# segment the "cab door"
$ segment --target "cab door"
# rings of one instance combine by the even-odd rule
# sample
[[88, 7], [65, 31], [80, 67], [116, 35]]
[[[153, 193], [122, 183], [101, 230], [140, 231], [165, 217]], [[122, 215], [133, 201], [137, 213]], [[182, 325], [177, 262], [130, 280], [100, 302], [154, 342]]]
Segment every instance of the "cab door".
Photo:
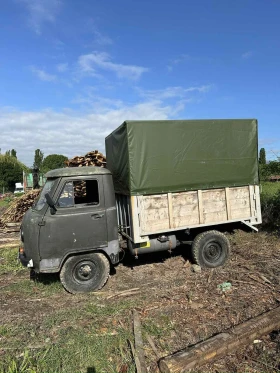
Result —
[[59, 266], [61, 259], [69, 253], [76, 253], [108, 246], [107, 229], [107, 223], [103, 187], [103, 180], [102, 175], [98, 175], [91, 177], [64, 178], [61, 182], [61, 185], [57, 194], [56, 203], [57, 211], [52, 216], [50, 208], [48, 208], [43, 220], [43, 224], [40, 228], [40, 234], [39, 243], [41, 261], [40, 266], [41, 271]]

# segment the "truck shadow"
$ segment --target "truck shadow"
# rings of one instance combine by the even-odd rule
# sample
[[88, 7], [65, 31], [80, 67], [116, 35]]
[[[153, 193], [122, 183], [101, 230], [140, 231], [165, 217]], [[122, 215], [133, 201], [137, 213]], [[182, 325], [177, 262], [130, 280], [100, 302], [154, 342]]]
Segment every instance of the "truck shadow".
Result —
[[30, 280], [34, 281], [36, 283], [41, 283], [45, 285], [50, 285], [54, 283], [59, 283], [60, 281], [59, 277], [59, 273], [41, 273], [39, 274], [32, 271], [30, 271]]
[[189, 261], [193, 263], [191, 252], [191, 245], [182, 245], [171, 251], [172, 252], [167, 251], [163, 251], [151, 253], [143, 254], [139, 255], [137, 259], [128, 251], [126, 252], [124, 257], [121, 263], [126, 267], [131, 268], [148, 264], [157, 263], [163, 263], [167, 260], [173, 257], [182, 257], [185, 261]]

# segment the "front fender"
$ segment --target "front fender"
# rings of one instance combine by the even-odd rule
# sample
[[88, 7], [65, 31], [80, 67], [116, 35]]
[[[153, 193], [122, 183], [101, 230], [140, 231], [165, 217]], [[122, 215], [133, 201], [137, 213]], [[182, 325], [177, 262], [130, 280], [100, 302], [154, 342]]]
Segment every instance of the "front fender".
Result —
[[60, 271], [63, 265], [67, 258], [73, 255], [78, 255], [87, 253], [98, 252], [104, 253], [107, 257], [113, 266], [119, 262], [119, 254], [120, 250], [119, 245], [119, 240], [114, 240], [109, 242], [107, 247], [98, 248], [90, 250], [89, 249], [81, 250], [77, 251], [77, 250], [67, 252], [64, 257], [60, 258], [42, 259], [40, 262], [40, 266], [39, 273], [55, 273]]

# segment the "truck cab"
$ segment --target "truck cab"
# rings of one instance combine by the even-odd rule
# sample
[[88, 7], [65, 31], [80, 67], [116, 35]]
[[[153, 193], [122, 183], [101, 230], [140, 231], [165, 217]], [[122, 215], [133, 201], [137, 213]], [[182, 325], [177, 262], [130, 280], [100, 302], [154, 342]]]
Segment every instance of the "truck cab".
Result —
[[119, 248], [117, 214], [114, 190], [111, 172], [107, 169], [96, 167], [73, 167], [50, 171], [46, 174], [47, 180], [38, 199], [31, 209], [25, 214], [21, 228], [21, 244], [19, 258], [23, 264], [39, 273], [59, 272], [61, 281], [65, 288], [72, 293], [99, 290], [109, 278], [110, 266], [119, 262]]

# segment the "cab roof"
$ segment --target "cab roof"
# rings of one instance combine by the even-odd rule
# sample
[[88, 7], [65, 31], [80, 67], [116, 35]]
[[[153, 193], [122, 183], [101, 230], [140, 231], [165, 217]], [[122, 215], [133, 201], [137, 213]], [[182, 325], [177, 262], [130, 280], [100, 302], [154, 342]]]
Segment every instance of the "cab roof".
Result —
[[100, 175], [102, 175], [111, 174], [111, 173], [108, 169], [95, 166], [88, 166], [86, 167], [75, 167], [61, 168], [49, 171], [45, 174], [45, 177], [49, 178], [58, 177], [79, 176]]

